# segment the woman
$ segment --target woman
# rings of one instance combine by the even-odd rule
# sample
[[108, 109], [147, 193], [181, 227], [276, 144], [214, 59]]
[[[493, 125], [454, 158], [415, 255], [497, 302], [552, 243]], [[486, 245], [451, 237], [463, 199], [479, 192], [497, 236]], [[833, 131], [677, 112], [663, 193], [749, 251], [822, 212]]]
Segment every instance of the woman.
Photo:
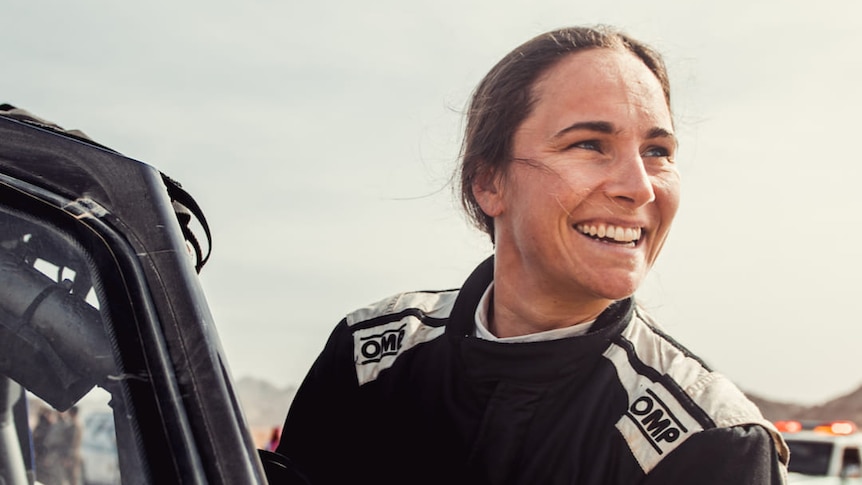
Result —
[[678, 207], [680, 183], [674, 157], [677, 146], [671, 114], [668, 77], [661, 58], [647, 46], [609, 29], [569, 28], [540, 35], [514, 50], [493, 68], [475, 91], [468, 114], [461, 169], [462, 200], [469, 215], [494, 241], [494, 254], [471, 274], [459, 291], [404, 293], [351, 313], [338, 325], [302, 385], [287, 417], [278, 452], [289, 457], [314, 483], [627, 484], [739, 484], [784, 483], [787, 448], [772, 427], [738, 389], [660, 331], [635, 304], [632, 296], [657, 258]]

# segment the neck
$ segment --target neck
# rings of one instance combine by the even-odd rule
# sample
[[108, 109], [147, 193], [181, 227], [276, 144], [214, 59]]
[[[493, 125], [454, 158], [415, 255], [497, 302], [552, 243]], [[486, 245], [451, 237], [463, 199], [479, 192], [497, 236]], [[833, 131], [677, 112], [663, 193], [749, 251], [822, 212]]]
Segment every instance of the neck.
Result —
[[609, 299], [560, 293], [557, 288], [547, 288], [511, 271], [499, 271], [499, 262], [495, 261], [495, 280], [488, 318], [489, 329], [495, 336], [502, 338], [525, 335], [577, 325], [595, 320], [613, 301]]

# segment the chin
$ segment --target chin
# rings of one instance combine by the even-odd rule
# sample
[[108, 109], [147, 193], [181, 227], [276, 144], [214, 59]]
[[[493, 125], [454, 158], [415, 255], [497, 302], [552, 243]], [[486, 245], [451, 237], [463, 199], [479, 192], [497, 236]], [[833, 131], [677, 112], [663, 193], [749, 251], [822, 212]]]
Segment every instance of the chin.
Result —
[[639, 287], [643, 279], [638, 277], [637, 279], [631, 279], [612, 281], [604, 281], [592, 288], [594, 293], [601, 298], [611, 300], [621, 300], [629, 297], [635, 294]]
[[600, 296], [604, 299], [615, 301], [623, 300], [634, 295], [637, 288], [625, 291], [603, 292]]

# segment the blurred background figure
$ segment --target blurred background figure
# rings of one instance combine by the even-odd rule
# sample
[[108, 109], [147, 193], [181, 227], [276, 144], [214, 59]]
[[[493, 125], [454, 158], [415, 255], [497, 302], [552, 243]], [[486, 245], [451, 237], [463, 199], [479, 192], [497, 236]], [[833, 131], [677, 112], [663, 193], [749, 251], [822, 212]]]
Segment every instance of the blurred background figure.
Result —
[[273, 427], [270, 437], [266, 445], [266, 450], [271, 451], [275, 451], [276, 447], [277, 447], [280, 440], [281, 431], [281, 427]]
[[64, 444], [62, 466], [65, 485], [82, 485], [82, 463], [81, 454], [82, 428], [80, 420], [78, 418], [78, 408], [74, 406], [63, 415], [63, 424], [60, 430], [62, 434], [62, 440]]
[[60, 413], [48, 407], [44, 407], [39, 411], [36, 424], [33, 429], [33, 439], [37, 481], [45, 485], [82, 485], [82, 468], [81, 451], [82, 427], [78, 417], [78, 409], [74, 406], [64, 413]]
[[64, 444], [61, 430], [64, 426], [61, 415], [52, 409], [45, 407], [40, 410], [37, 423], [33, 431], [36, 472], [36, 480], [45, 485], [61, 485], [63, 481], [63, 460], [62, 460]]
[[58, 417], [55, 411], [47, 407], [42, 407], [39, 411], [36, 424], [32, 430], [35, 459], [36, 475], [39, 481], [43, 483], [48, 484], [59, 479], [59, 475], [50, 464], [48, 451], [50, 443], [48, 439], [50, 432]]

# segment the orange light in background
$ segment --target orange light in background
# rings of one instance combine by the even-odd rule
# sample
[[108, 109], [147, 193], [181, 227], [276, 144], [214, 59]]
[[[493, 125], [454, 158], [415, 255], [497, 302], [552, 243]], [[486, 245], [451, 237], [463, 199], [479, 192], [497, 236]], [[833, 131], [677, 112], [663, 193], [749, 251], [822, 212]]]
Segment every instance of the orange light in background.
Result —
[[802, 424], [798, 421], [776, 421], [774, 424], [779, 432], [795, 433], [802, 430]]
[[829, 422], [816, 426], [813, 430], [816, 432], [833, 435], [847, 435], [855, 433], [857, 430], [855, 423], [848, 421], [832, 421], [834, 422]]

